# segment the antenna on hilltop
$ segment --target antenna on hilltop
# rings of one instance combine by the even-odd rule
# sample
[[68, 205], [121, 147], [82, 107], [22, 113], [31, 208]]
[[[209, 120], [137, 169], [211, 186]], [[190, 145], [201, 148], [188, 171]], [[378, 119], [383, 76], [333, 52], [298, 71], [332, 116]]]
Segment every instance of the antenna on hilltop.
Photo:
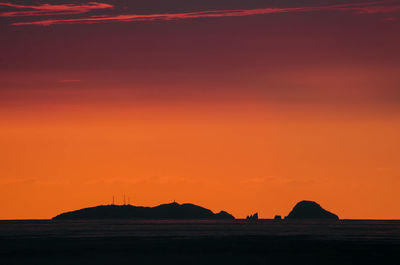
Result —
[[123, 205], [126, 205], [126, 197], [124, 193], [124, 198]]
[[114, 200], [114, 195], [112, 198], [112, 205], [115, 205]]

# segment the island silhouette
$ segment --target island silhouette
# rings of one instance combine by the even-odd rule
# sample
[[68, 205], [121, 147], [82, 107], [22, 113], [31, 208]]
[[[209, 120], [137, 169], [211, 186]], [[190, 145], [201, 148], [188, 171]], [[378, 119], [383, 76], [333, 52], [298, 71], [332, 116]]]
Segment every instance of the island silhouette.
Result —
[[187, 203], [181, 204], [175, 202], [167, 204], [163, 204], [153, 207], [148, 207], [128, 205], [105, 205], [81, 209], [79, 210], [63, 213], [54, 217], [53, 220], [80, 220], [78, 219], [89, 220], [116, 219], [156, 220], [172, 220], [179, 219], [177, 220], [201, 219], [219, 220], [228, 219], [235, 219], [235, 217], [224, 211], [220, 211], [219, 213], [215, 213], [208, 209], [194, 204]]
[[330, 212], [324, 209], [317, 203], [313, 201], [308, 201], [304, 200], [302, 201], [297, 203], [290, 213], [284, 218], [287, 219], [334, 219], [338, 220], [339, 218], [337, 215]]
[[[181, 204], [174, 202], [173, 203], [163, 204], [154, 207], [134, 206], [129, 204], [119, 205], [112, 204], [110, 205], [103, 205], [81, 209], [73, 211], [62, 213], [52, 218], [54, 220], [86, 220], [123, 219], [146, 220], [221, 220], [232, 220], [236, 217], [225, 211], [220, 211], [219, 213], [215, 213], [208, 209], [194, 204], [188, 203]], [[324, 209], [317, 203], [313, 201], [308, 201], [304, 200], [297, 203], [285, 219], [290, 219], [294, 220], [299, 219], [332, 219], [339, 220], [338, 216]], [[247, 216], [247, 220], [258, 220], [258, 213]], [[280, 217], [276, 216], [275, 219], [280, 219]]]

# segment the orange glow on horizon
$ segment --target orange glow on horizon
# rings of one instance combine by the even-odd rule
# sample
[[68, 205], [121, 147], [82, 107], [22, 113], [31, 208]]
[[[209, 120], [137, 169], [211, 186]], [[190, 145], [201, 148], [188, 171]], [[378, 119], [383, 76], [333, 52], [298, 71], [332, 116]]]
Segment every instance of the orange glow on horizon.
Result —
[[195, 203], [216, 211], [226, 210], [239, 218], [257, 210], [262, 218], [272, 218], [275, 214], [286, 215], [297, 201], [305, 199], [314, 200], [343, 218], [399, 218], [396, 201], [397, 195], [400, 149], [398, 138], [400, 131], [399, 118], [394, 117], [386, 121], [362, 118], [356, 115], [350, 120], [345, 120], [349, 113], [336, 113], [337, 117], [325, 115], [328, 120], [323, 121], [310, 113], [301, 116], [296, 112], [289, 113], [281, 109], [244, 105], [235, 107], [203, 108], [161, 108], [157, 111], [149, 112], [146, 108], [110, 110], [108, 117], [104, 108], [77, 114], [72, 111], [42, 114], [37, 111], [14, 119], [14, 123], [0, 123], [1, 164], [1, 218], [49, 218], [63, 211], [109, 203], [113, 195], [117, 197], [126, 194], [134, 205], [154, 205], [174, 201]]

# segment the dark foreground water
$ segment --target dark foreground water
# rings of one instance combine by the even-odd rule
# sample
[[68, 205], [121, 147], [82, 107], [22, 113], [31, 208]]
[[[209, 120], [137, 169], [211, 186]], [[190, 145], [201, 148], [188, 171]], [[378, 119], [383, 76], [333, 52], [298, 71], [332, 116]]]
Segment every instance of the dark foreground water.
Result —
[[0, 221], [0, 264], [38, 264], [42, 265], [85, 264], [257, 264], [400, 264], [400, 221], [365, 221], [347, 220], [331, 222], [305, 222], [262, 220], [255, 222], [248, 222], [244, 220], [226, 221], [74, 221]]

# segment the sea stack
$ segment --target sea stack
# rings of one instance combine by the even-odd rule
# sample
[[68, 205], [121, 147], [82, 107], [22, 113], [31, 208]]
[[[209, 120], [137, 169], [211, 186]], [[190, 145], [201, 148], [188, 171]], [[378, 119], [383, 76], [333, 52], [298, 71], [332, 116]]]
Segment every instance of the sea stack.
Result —
[[313, 201], [302, 201], [298, 203], [297, 203], [288, 216], [285, 217], [285, 219], [323, 219], [338, 220], [339, 218], [337, 215], [330, 212], [324, 209], [317, 203]]
[[274, 220], [280, 220], [283, 218], [279, 215], [275, 215]]

